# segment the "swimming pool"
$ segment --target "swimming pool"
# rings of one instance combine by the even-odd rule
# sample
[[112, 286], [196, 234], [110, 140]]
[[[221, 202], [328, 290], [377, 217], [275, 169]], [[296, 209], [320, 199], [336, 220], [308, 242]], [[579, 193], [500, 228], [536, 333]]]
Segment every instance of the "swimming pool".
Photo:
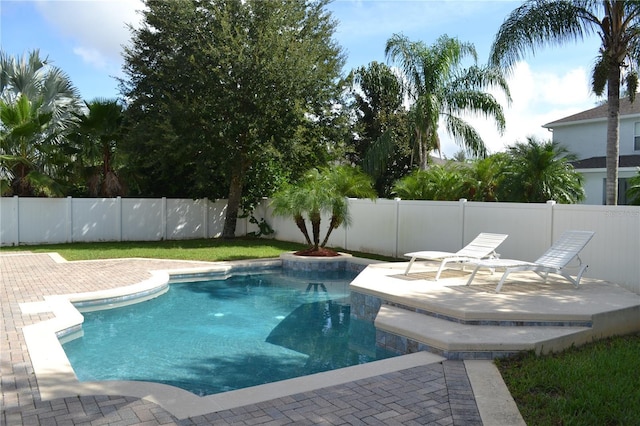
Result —
[[152, 381], [179, 387], [201, 396], [223, 392], [364, 363], [394, 355], [376, 348], [374, 324], [352, 318], [350, 314], [349, 283], [357, 273], [345, 271], [290, 271], [279, 269], [237, 274], [227, 278], [171, 284], [168, 292], [160, 297], [141, 303], [119, 308], [85, 313], [83, 328], [84, 336], [66, 343], [63, 347], [79, 381], [124, 380]]

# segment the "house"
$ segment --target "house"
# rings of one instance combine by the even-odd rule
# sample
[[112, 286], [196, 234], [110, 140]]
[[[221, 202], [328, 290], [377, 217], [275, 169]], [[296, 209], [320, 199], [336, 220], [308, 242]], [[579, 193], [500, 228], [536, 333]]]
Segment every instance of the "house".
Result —
[[[607, 112], [607, 104], [593, 108], [549, 123], [542, 126], [553, 132], [552, 140], [567, 148], [570, 152], [576, 154], [579, 161], [573, 162], [574, 168], [584, 175], [585, 204], [605, 205], [605, 198]], [[626, 204], [626, 190], [628, 186], [628, 178], [636, 175], [640, 166], [640, 98], [632, 103], [625, 97], [620, 103], [618, 194], [618, 204], [622, 205]]]

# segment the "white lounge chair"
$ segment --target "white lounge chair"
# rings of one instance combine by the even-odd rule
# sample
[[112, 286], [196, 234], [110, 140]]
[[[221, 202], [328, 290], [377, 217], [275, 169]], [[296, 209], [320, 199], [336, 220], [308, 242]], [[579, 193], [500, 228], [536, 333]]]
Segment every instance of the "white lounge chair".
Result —
[[403, 275], [407, 276], [416, 259], [432, 260], [441, 261], [440, 265], [435, 277], [436, 282], [438, 280], [446, 264], [451, 262], [464, 263], [473, 260], [479, 260], [485, 258], [496, 258], [500, 256], [494, 250], [509, 236], [504, 234], [480, 233], [476, 238], [460, 250], [456, 252], [428, 251], [422, 251], [406, 253], [405, 257], [412, 257]]
[[[589, 231], [579, 231], [571, 230], [563, 233], [543, 255], [533, 262], [529, 262], [512, 259], [491, 259], [471, 261], [476, 266], [468, 280], [467, 285], [471, 284], [480, 268], [489, 268], [492, 272], [496, 269], [500, 269], [504, 268], [505, 270], [494, 292], [499, 293], [507, 277], [511, 272], [522, 271], [534, 271], [546, 281], [549, 273], [557, 274], [562, 276], [568, 280], [577, 288], [579, 284], [580, 280], [588, 265], [582, 263], [579, 254], [593, 236], [595, 232]], [[569, 264], [575, 257], [578, 261], [576, 278], [573, 278], [570, 273], [566, 270]]]

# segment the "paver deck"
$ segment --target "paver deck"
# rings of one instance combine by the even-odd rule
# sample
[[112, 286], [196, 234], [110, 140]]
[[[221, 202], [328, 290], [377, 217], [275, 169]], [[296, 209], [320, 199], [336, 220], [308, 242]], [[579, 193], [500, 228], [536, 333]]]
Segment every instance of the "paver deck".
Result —
[[[290, 395], [261, 402], [179, 419], [160, 406], [144, 398], [127, 397], [120, 395], [70, 395], [49, 400], [42, 397], [23, 333], [24, 327], [51, 319], [54, 313], [23, 313], [21, 304], [43, 301], [43, 296], [100, 291], [121, 287], [148, 280], [152, 270], [169, 270], [212, 266], [211, 263], [136, 259], [70, 262], [61, 262], [46, 254], [1, 254], [0, 258], [2, 325], [2, 336], [0, 342], [0, 366], [2, 401], [2, 425], [151, 425], [168, 424], [191, 425], [213, 424], [217, 425], [346, 424], [402, 424], [471, 425], [483, 423], [474, 392], [464, 361], [446, 361], [426, 364], [298, 393], [293, 388]], [[495, 374], [491, 363], [474, 364], [474, 369]], [[521, 421], [517, 413], [503, 424]]]

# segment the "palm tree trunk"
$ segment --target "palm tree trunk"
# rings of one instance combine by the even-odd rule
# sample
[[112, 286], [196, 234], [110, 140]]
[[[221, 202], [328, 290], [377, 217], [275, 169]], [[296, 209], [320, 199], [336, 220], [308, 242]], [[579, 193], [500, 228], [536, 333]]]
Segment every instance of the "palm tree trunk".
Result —
[[294, 220], [298, 228], [303, 234], [307, 243], [307, 244], [311, 246], [312, 244], [306, 225], [305, 221], [302, 215], [298, 214], [294, 216]]
[[418, 156], [419, 166], [420, 170], [426, 170], [427, 168], [426, 149], [426, 145], [425, 147], [426, 142], [423, 138], [423, 134], [420, 130], [416, 128], [416, 140], [418, 151]]
[[618, 199], [618, 176], [619, 154], [619, 120], [620, 98], [620, 66], [611, 64], [607, 81], [608, 99], [607, 137], [606, 152], [606, 205], [617, 205]]
[[320, 246], [323, 247], [327, 244], [329, 238], [333, 230], [340, 226], [340, 222], [339, 218], [334, 215], [332, 215], [329, 226], [329, 228], [323, 241]]
[[309, 217], [312, 224], [313, 245], [314, 250], [318, 250], [319, 245], [321, 216], [320, 211], [316, 212], [310, 212]]

